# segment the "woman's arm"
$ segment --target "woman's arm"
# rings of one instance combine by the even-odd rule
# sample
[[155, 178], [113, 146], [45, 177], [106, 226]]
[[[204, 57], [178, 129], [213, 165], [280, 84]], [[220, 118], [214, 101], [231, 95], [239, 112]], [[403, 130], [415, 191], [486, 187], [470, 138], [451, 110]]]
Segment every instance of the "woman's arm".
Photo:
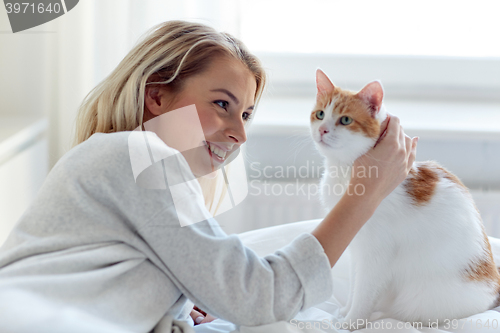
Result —
[[337, 204], [311, 234], [316, 237], [323, 247], [332, 267], [335, 264], [356, 234], [373, 214], [380, 203], [388, 195], [405, 179], [415, 159], [418, 138], [412, 139], [405, 135], [397, 117], [391, 115], [381, 126], [384, 130], [377, 145], [367, 153], [356, 160], [353, 166], [354, 170], [363, 167], [377, 167], [377, 177], [356, 178], [358, 173], [354, 171], [350, 183], [351, 188], [359, 184], [365, 190], [362, 195], [350, 194], [345, 194]]

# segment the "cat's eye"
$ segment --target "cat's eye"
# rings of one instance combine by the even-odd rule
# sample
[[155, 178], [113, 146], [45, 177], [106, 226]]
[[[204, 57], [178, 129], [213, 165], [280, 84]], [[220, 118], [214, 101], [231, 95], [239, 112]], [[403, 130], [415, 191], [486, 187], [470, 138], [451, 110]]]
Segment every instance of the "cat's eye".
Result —
[[347, 116], [344, 116], [340, 118], [340, 123], [343, 125], [348, 125], [352, 123], [353, 119]]
[[317, 110], [315, 117], [316, 115], [316, 118], [320, 120], [324, 119], [324, 111], [320, 110], [318, 112]]

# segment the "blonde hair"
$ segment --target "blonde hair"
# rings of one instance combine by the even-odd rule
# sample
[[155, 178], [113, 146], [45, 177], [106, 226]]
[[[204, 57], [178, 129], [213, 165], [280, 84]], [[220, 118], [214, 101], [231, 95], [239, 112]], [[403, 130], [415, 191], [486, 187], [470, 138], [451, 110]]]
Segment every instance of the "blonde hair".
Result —
[[[150, 84], [167, 86], [175, 92], [182, 90], [184, 79], [204, 71], [209, 65], [213, 58], [223, 55], [239, 59], [250, 71], [254, 75], [256, 82], [255, 104], [257, 105], [264, 88], [266, 79], [265, 72], [258, 58], [251, 54], [241, 41], [227, 33], [217, 31], [211, 27], [203, 24], [177, 20], [165, 22], [152, 27], [139, 41], [114, 70], [85, 97], [78, 111], [73, 146], [80, 144], [97, 132], [108, 133], [123, 131], [131, 131], [143, 125], [145, 88]], [[212, 193], [211, 206], [216, 188], [216, 182], [203, 180], [201, 182], [206, 200], [208, 192]]]

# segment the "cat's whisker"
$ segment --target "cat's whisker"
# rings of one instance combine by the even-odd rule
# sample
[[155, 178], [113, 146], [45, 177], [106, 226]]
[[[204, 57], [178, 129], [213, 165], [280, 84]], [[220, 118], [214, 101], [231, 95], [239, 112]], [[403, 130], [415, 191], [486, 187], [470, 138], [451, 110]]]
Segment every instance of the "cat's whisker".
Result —
[[309, 136], [305, 136], [301, 133], [297, 133], [290, 136], [290, 143], [289, 150], [286, 155], [288, 156], [287, 160], [288, 160], [292, 157], [294, 158], [293, 159], [292, 163], [295, 164], [297, 156], [301, 151], [303, 149], [311, 142], [311, 138]]

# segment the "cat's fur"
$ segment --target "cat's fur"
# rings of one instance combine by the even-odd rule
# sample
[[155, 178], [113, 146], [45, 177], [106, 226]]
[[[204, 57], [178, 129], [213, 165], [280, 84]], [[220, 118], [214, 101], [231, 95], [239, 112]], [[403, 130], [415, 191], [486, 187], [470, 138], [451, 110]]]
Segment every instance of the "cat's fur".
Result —
[[[447, 319], [462, 318], [485, 311], [499, 305], [500, 277], [492, 257], [491, 248], [483, 227], [480, 215], [467, 189], [458, 178], [435, 162], [415, 162], [407, 178], [382, 202], [368, 222], [362, 227], [349, 246], [351, 253], [351, 284], [349, 302], [340, 312], [348, 323], [361, 319], [367, 320], [373, 312], [380, 311], [387, 317], [409, 322], [420, 322], [425, 326], [438, 320], [441, 324]], [[346, 91], [334, 86], [326, 75], [318, 69], [316, 75], [318, 94], [315, 108], [311, 114], [311, 129], [313, 139], [319, 151], [325, 158], [325, 172], [321, 181], [322, 197], [325, 208], [330, 211], [347, 189], [351, 173], [344, 171], [352, 167], [353, 161], [373, 147], [379, 136], [381, 122], [388, 116], [382, 104], [383, 88], [378, 80], [370, 83], [357, 93]], [[341, 116], [349, 116], [354, 120], [346, 126], [339, 122]], [[324, 119], [317, 119], [318, 110], [324, 111]], [[371, 170], [371, 176], [376, 177], [376, 170]], [[367, 168], [364, 176], [370, 176]]]

